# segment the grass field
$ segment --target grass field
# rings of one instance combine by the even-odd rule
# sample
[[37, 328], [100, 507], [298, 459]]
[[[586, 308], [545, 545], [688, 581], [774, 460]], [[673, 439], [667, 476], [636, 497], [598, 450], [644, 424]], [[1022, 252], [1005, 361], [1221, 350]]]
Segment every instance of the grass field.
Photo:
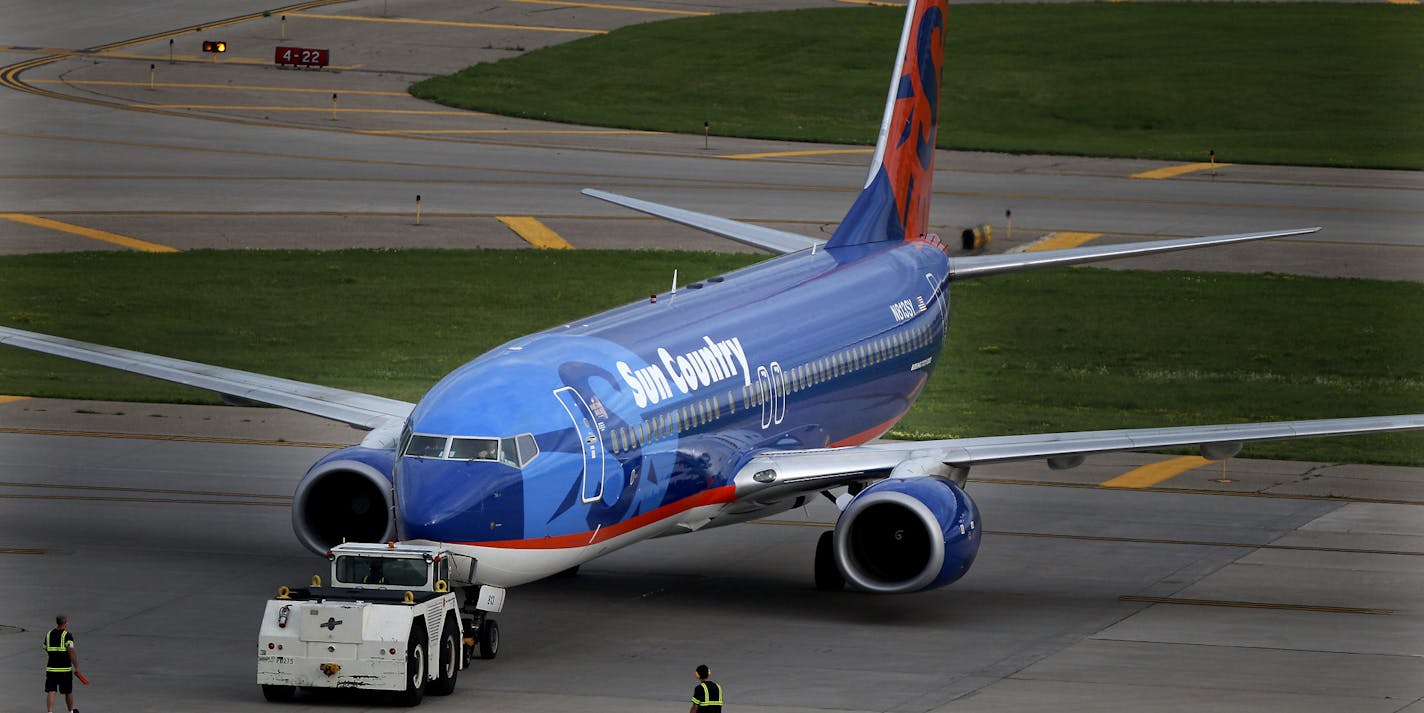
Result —
[[[1424, 16], [1414, 7], [1378, 4], [1304, 3], [1074, 3], [1013, 5], [955, 5], [950, 9], [939, 140], [941, 148], [1202, 160], [1211, 148], [1222, 161], [1424, 169]], [[517, 116], [603, 126], [700, 133], [705, 120], [717, 135], [868, 144], [876, 135], [903, 10], [847, 7], [673, 20], [637, 25], [417, 83], [412, 94], [450, 105]]]
[[[917, 438], [1408, 413], [1424, 411], [1424, 284], [1297, 277], [1069, 269], [967, 282], [954, 286], [949, 346], [923, 397], [893, 435]], [[411, 400], [451, 369], [502, 341], [663, 290], [674, 267], [688, 282], [756, 261], [758, 256], [675, 252], [414, 251], [114, 253], [27, 255], [0, 258], [0, 324]], [[210, 393], [0, 346], [0, 394], [148, 401], [217, 402]], [[1246, 456], [1424, 465], [1424, 433], [1249, 445]]]

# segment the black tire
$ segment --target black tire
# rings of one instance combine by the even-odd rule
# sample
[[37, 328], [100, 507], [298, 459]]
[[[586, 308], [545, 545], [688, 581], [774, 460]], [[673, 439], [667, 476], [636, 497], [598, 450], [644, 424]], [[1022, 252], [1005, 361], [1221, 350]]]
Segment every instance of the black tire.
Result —
[[814, 569], [815, 585], [817, 590], [828, 592], [839, 592], [845, 589], [845, 579], [836, 565], [834, 551], [834, 531], [827, 531], [822, 533], [818, 541], [815, 556]]
[[495, 620], [486, 619], [480, 628], [478, 634], [479, 658], [488, 660], [496, 658], [498, 654], [500, 641], [498, 624]]
[[264, 698], [270, 702], [286, 702], [291, 701], [295, 696], [297, 687], [289, 685], [276, 685], [262, 684], [261, 687]]
[[426, 690], [427, 666], [425, 632], [418, 621], [411, 630], [407, 652], [407, 663], [406, 690], [398, 695], [399, 704], [409, 707], [413, 707], [420, 704]]
[[459, 673], [462, 667], [463, 646], [453, 620], [448, 620], [442, 633], [439, 645], [439, 667], [436, 680], [428, 684], [427, 691], [428, 695], [443, 696], [451, 694], [455, 689]]

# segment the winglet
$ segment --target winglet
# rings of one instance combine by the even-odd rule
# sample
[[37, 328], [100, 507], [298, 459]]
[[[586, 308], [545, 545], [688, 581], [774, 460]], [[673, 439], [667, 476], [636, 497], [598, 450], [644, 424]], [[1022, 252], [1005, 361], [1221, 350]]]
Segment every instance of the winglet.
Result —
[[938, 117], [940, 83], [944, 53], [947, 0], [911, 0], [908, 5], [898, 53], [870, 172], [863, 190], [825, 247], [831, 248], [877, 242], [917, 239], [927, 233]]

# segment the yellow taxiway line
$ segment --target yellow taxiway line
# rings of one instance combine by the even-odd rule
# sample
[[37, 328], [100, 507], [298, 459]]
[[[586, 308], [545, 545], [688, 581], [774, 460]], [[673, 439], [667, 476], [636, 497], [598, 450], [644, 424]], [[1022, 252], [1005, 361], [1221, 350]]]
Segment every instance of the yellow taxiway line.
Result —
[[6, 404], [26, 400], [31, 397], [7, 395], [0, 395], [0, 404]]
[[272, 112], [309, 112], [424, 115], [489, 116], [476, 112], [439, 110], [412, 110], [390, 109], [358, 108], [304, 107], [275, 106], [169, 104], [134, 104], [136, 108], [149, 109], [213, 110], [261, 111]]
[[[164, 82], [155, 82], [152, 87], [241, 91], [282, 92], [354, 95], [411, 97], [408, 92], [365, 90], [301, 88], [268, 86], [216, 84]], [[33, 84], [55, 84], [81, 86], [121, 86], [148, 87], [151, 83], [140, 81], [35, 79], [27, 82]]]
[[660, 134], [665, 132], [633, 130], [605, 129], [570, 130], [521, 129], [391, 129], [387, 130], [363, 130], [358, 133], [378, 135], [409, 134], [414, 135], [473, 134], [538, 134], [561, 135], [631, 135]]
[[178, 249], [113, 233], [20, 213], [0, 213], [0, 218], [34, 226], [64, 232], [147, 252], [179, 252]]
[[1234, 165], [1229, 163], [1215, 163], [1205, 162], [1203, 163], [1192, 163], [1166, 167], [1132, 174], [1129, 178], [1138, 179], [1160, 180], [1197, 172]]
[[1103, 488], [1147, 488], [1158, 484], [1190, 470], [1215, 462], [1198, 456], [1184, 456], [1142, 466], [1100, 484]]
[[528, 243], [540, 249], [573, 249], [572, 245], [537, 219], [527, 216], [497, 216], [498, 220], [507, 226]]
[[1064, 231], [1052, 233], [1024, 248], [1024, 252], [1030, 252], [1077, 247], [1096, 238], [1101, 237], [1102, 233], [1071, 232]]
[[1135, 596], [1124, 595], [1119, 597], [1119, 601], [1147, 603], [1266, 609], [1309, 612], [1375, 615], [1389, 615], [1395, 613], [1391, 610], [1366, 608], [1297, 604], [1223, 600], [1191, 599], [1186, 598]]
[[874, 149], [862, 148], [855, 149], [813, 150], [759, 153], [737, 154], [723, 156], [720, 158], [746, 160], [768, 158], [793, 157], [819, 155], [846, 154], [871, 154]]
[[427, 20], [408, 18], [384, 18], [306, 13], [298, 13], [292, 17], [319, 19], [385, 23], [481, 28], [524, 30], [564, 33], [595, 34], [607, 34], [605, 30], [502, 24]]
[[565, 7], [576, 7], [664, 14], [692, 16], [709, 16], [714, 13], [707, 12], [630, 6], [581, 2], [567, 2], [559, 0], [510, 0], [517, 3], [547, 5]]

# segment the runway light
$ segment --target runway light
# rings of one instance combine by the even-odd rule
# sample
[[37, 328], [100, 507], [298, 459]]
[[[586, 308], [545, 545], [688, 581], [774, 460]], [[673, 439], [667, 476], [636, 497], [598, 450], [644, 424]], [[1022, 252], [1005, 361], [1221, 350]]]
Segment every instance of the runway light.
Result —
[[275, 649], [275, 643], [273, 643], [269, 642], [268, 647], [269, 650]]
[[202, 42], [202, 51], [208, 53], [222, 53], [226, 52], [226, 43], [223, 41], [214, 41], [206, 40]]

